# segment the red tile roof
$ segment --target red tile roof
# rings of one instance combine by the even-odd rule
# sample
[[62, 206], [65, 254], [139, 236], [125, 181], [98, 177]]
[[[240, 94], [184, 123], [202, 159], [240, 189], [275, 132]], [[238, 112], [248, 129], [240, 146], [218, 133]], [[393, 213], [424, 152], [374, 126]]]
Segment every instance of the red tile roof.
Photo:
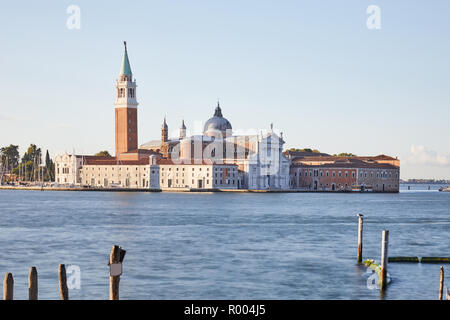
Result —
[[283, 152], [284, 155], [289, 156], [293, 158], [302, 157], [316, 157], [331, 156], [330, 154], [317, 152], [298, 151], [295, 151], [287, 150]]
[[143, 154], [149, 154], [149, 155], [153, 154], [158, 155], [159, 153], [155, 151], [147, 149], [135, 149], [121, 154], [138, 154], [136, 153]]
[[354, 160], [371, 161], [378, 161], [383, 160], [394, 161], [399, 159], [384, 155], [379, 155], [377, 156], [352, 156], [348, 157], [338, 156], [303, 156], [297, 157], [293, 160], [296, 162], [297, 161], [340, 161], [351, 160], [356, 159]]
[[[107, 157], [87, 156], [83, 156], [83, 165], [149, 165], [149, 158], [143, 158], [139, 160], [119, 160], [114, 157]], [[190, 163], [181, 163], [175, 162], [171, 159], [165, 158], [157, 158], [157, 164], [160, 165], [220, 165], [230, 165], [237, 166], [234, 164], [216, 164], [211, 160], [207, 159], [203, 159], [201, 163], [196, 163], [193, 158]], [[157, 152], [153, 154], [158, 154]]]
[[143, 158], [139, 160], [118, 160], [117, 158], [113, 157], [103, 157], [102, 159], [86, 157], [83, 161], [83, 165], [144, 165], [149, 164], [149, 159], [147, 158]]
[[349, 158], [347, 159], [339, 159], [331, 163], [317, 164], [306, 164], [299, 161], [293, 163], [293, 167], [310, 167], [331, 168], [362, 168], [385, 169], [396, 169], [400, 168], [391, 164], [386, 163], [370, 162], [365, 161], [355, 158]]
[[[139, 160], [119, 160], [115, 157], [95, 156], [86, 155], [86, 156], [82, 155], [78, 155], [78, 157], [81, 157], [83, 161], [83, 165], [142, 165], [149, 164], [149, 158], [144, 157]], [[160, 156], [160, 153], [150, 150], [136, 149], [125, 153], [126, 154], [134, 154], [138, 153], [141, 154], [150, 155], [154, 154], [155, 155]]]
[[174, 162], [172, 159], [162, 158], [158, 160], [157, 159], [157, 164], [160, 165], [230, 165], [237, 166], [234, 164], [228, 164], [223, 163], [223, 164], [214, 163], [212, 160], [208, 159], [204, 159], [200, 162], [201, 161], [196, 161], [193, 159], [190, 160], [190, 163], [182, 163], [184, 162], [178, 163], [178, 161]]

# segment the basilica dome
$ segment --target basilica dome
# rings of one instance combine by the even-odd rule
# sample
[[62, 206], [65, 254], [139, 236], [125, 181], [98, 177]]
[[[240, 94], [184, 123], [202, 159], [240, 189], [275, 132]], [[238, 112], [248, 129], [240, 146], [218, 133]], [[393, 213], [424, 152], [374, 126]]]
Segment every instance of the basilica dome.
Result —
[[231, 124], [227, 119], [223, 117], [221, 110], [219, 103], [215, 110], [214, 116], [208, 120], [206, 122], [204, 128], [204, 135], [210, 136], [214, 136], [217, 135], [217, 132], [221, 132], [223, 137], [227, 136], [227, 130], [231, 130], [232, 128]]

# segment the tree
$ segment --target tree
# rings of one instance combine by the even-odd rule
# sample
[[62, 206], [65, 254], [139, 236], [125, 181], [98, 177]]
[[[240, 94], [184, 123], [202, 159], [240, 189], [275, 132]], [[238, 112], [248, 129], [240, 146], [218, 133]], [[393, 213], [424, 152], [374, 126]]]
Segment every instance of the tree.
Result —
[[320, 153], [320, 151], [316, 149], [306, 148], [301, 149], [295, 148], [290, 148], [292, 149], [288, 149], [288, 151], [297, 152], [301, 152], [316, 153]]
[[29, 161], [36, 162], [36, 160], [39, 160], [39, 164], [41, 161], [41, 149], [39, 148], [34, 144], [30, 144], [30, 145], [27, 150], [22, 159], [23, 162], [27, 162]]
[[335, 154], [332, 156], [343, 157], [355, 157], [356, 155], [352, 153], [338, 153], [340, 154]]
[[19, 146], [10, 144], [10, 146], [0, 148], [0, 157], [2, 165], [5, 169], [8, 172], [18, 166], [20, 156], [19, 154], [18, 147]]
[[112, 157], [107, 150], [103, 150], [105, 151], [101, 151], [95, 154], [94, 156], [108, 157]]
[[48, 150], [47, 149], [45, 160], [45, 181], [54, 181], [55, 175], [55, 166], [51, 158], [50, 158]]
[[39, 167], [42, 163], [41, 158], [41, 149], [39, 148], [34, 144], [30, 144], [29, 149], [28, 147], [27, 151], [22, 158], [23, 167], [22, 169], [24, 173], [25, 180], [37, 180], [39, 176]]

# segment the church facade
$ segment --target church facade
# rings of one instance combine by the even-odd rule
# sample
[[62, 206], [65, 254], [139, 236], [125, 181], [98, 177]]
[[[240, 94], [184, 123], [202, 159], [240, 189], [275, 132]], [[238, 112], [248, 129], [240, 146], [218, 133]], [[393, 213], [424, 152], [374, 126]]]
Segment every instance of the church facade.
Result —
[[290, 188], [290, 181], [289, 177], [290, 161], [283, 153], [284, 139], [275, 133], [272, 126], [267, 132], [255, 135], [233, 135], [231, 123], [223, 115], [219, 102], [213, 114], [205, 123], [202, 135], [187, 136], [185, 122], [181, 123], [179, 137], [168, 139], [168, 125], [165, 118], [161, 128], [161, 140], [151, 141], [140, 146], [140, 149], [161, 153], [163, 159], [170, 159], [174, 164], [183, 165], [201, 164], [205, 161], [219, 165], [231, 164], [237, 167], [239, 176], [237, 188], [241, 189], [260, 190], [286, 190]]

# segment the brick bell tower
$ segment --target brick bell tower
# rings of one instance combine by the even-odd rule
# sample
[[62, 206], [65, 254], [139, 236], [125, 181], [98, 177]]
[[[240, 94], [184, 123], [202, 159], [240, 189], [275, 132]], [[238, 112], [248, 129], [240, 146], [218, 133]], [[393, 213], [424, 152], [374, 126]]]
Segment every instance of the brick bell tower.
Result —
[[138, 145], [137, 118], [137, 109], [138, 103], [136, 99], [136, 80], [133, 81], [131, 69], [128, 57], [126, 42], [124, 40], [124, 55], [119, 80], [116, 81], [116, 97], [114, 105], [115, 105], [115, 155], [117, 159], [122, 159], [121, 154], [136, 150], [137, 153]]

